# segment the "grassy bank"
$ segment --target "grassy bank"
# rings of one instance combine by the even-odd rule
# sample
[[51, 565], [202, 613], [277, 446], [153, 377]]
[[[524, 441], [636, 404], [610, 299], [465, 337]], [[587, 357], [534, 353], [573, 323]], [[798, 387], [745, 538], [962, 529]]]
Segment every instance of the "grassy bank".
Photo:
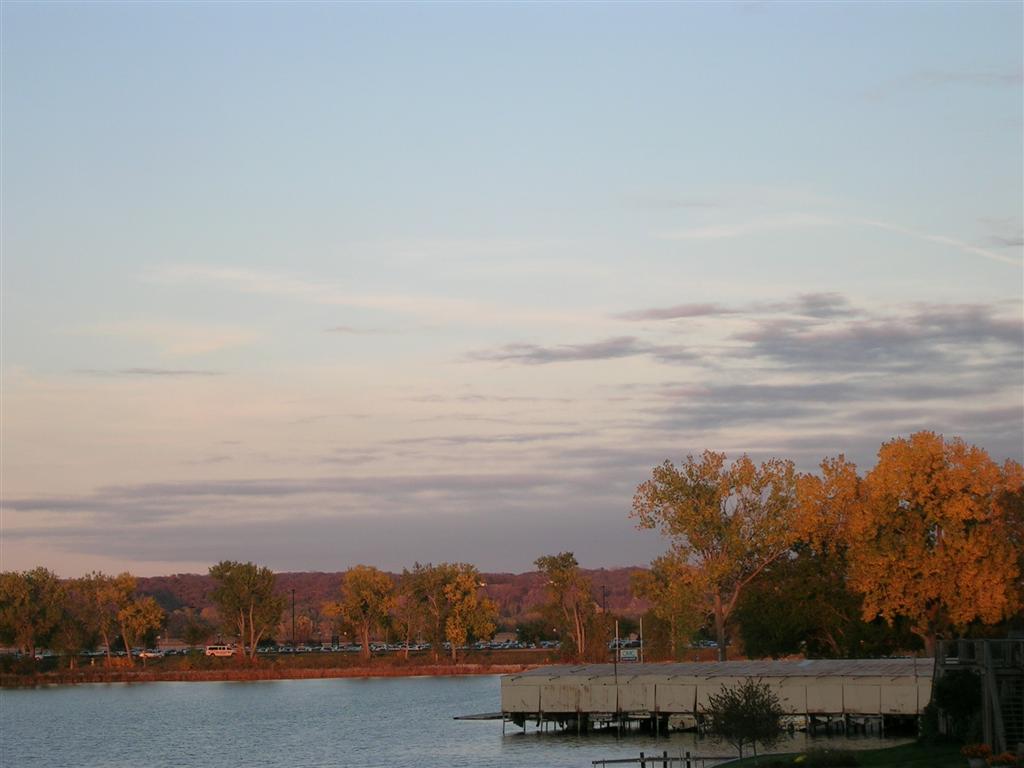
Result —
[[814, 750], [810, 752], [781, 755], [763, 755], [756, 759], [747, 758], [726, 763], [721, 768], [788, 768], [842, 768], [859, 766], [865, 768], [965, 768], [966, 760], [960, 753], [960, 744], [908, 744], [895, 747], [862, 751]]
[[44, 685], [113, 682], [256, 680], [354, 677], [377, 677], [506, 674], [557, 661], [551, 653], [505, 651], [499, 652], [482, 651], [467, 653], [455, 665], [443, 657], [435, 661], [430, 654], [411, 655], [408, 659], [396, 654], [381, 655], [366, 661], [355, 654], [333, 653], [317, 653], [258, 657], [254, 663], [233, 658], [216, 658], [195, 654], [155, 659], [128, 665], [125, 659], [114, 659], [114, 665], [108, 667], [103, 659], [95, 659], [93, 663], [79, 664], [73, 670], [53, 659], [36, 662], [25, 660], [17, 664], [8, 664], [0, 673], [0, 687], [27, 687]]

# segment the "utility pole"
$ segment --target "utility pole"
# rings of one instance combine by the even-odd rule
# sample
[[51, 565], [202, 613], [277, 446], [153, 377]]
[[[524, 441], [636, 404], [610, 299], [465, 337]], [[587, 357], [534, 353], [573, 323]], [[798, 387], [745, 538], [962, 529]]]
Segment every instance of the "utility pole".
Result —
[[291, 625], [292, 623], [291, 642], [293, 649], [296, 643], [295, 618], [295, 588], [291, 588]]

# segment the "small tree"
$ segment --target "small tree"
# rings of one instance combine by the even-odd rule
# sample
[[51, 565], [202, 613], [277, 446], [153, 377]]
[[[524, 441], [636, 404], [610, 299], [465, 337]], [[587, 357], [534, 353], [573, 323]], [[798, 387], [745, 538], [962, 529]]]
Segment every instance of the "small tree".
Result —
[[776, 695], [769, 685], [758, 680], [750, 678], [733, 687], [723, 685], [719, 694], [710, 694], [708, 706], [703, 709], [703, 714], [708, 718], [710, 733], [738, 749], [739, 757], [743, 758], [744, 747], [749, 745], [757, 756], [757, 742], [767, 747], [774, 745], [782, 734], [781, 717], [785, 714]]

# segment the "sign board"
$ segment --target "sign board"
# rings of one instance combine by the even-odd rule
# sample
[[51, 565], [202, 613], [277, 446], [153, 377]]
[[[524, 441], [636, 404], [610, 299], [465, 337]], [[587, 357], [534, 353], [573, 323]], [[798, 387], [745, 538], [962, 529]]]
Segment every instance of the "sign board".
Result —
[[638, 649], [619, 649], [619, 662], [638, 662], [639, 658], [639, 654]]

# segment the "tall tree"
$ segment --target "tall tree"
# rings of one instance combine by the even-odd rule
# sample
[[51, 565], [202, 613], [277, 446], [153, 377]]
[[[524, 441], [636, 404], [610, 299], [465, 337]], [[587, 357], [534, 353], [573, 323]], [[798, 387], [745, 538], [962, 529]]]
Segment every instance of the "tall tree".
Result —
[[422, 612], [424, 629], [427, 633], [431, 644], [431, 651], [434, 661], [438, 661], [445, 637], [446, 624], [451, 608], [445, 589], [448, 584], [453, 581], [458, 572], [457, 566], [449, 563], [429, 564], [423, 565], [417, 562], [412, 571], [404, 570], [402, 578], [408, 585], [409, 594]]
[[399, 580], [396, 590], [394, 603], [392, 609], [392, 619], [395, 627], [404, 639], [404, 658], [409, 659], [410, 646], [422, 628], [425, 619], [424, 608], [417, 600], [415, 590], [415, 583], [412, 575], [408, 570], [404, 570]]
[[573, 552], [562, 552], [555, 555], [542, 556], [534, 562], [538, 569], [547, 579], [548, 606], [564, 622], [563, 627], [568, 633], [573, 645], [572, 655], [580, 659], [587, 651], [587, 631], [595, 612], [591, 581], [582, 573]]
[[244, 657], [246, 645], [249, 649], [249, 660], [255, 662], [259, 640], [275, 627], [279, 620], [285, 604], [285, 597], [274, 593], [276, 578], [271, 569], [248, 562], [223, 561], [210, 568], [210, 574], [217, 584], [211, 596], [226, 626], [237, 631], [239, 642], [238, 654]]
[[75, 669], [77, 660], [82, 651], [94, 648], [98, 640], [98, 634], [92, 629], [88, 620], [87, 606], [81, 588], [82, 579], [73, 579], [64, 583], [64, 597], [61, 608], [61, 618], [50, 640], [51, 647], [66, 657], [70, 668]]
[[42, 566], [29, 571], [0, 573], [0, 636], [7, 642], [13, 642], [17, 647], [33, 657], [37, 648], [48, 641], [60, 622], [64, 600], [64, 589], [57, 575]]
[[364, 659], [370, 659], [370, 635], [373, 629], [381, 624], [387, 617], [393, 603], [394, 583], [389, 575], [371, 566], [358, 565], [349, 569], [344, 575], [342, 585], [342, 609], [346, 618], [354, 628], [359, 638], [362, 649], [361, 653]]
[[726, 625], [744, 588], [768, 566], [787, 553], [796, 537], [795, 525], [797, 514], [796, 475], [792, 462], [772, 459], [757, 466], [745, 455], [727, 467], [725, 454], [705, 451], [699, 461], [690, 456], [679, 468], [668, 461], [653, 470], [652, 478], [639, 486], [634, 497], [631, 516], [638, 519], [640, 528], [658, 528], [669, 538], [673, 552], [682, 561], [693, 567], [682, 574], [693, 589], [701, 593], [708, 613], [713, 616], [720, 660], [726, 659]]
[[132, 648], [142, 641], [146, 635], [159, 629], [163, 624], [166, 615], [155, 599], [149, 596], [135, 598], [118, 612], [118, 621], [122, 638], [128, 658], [132, 660]]
[[933, 432], [920, 432], [882, 444], [875, 468], [865, 476], [863, 502], [858, 505], [849, 523], [850, 584], [864, 596], [864, 615], [867, 620], [879, 616], [889, 621], [904, 615], [932, 653], [936, 638], [977, 620], [990, 625], [1010, 616], [1019, 607], [1019, 553], [1014, 547], [1013, 530], [1005, 495], [1020, 492], [1020, 465], [1010, 462], [1000, 468], [985, 451], [958, 438], [947, 440]]
[[119, 629], [118, 613], [130, 604], [136, 587], [136, 578], [127, 572], [114, 576], [107, 575], [101, 572], [91, 572], [77, 581], [76, 588], [81, 597], [84, 617], [87, 628], [99, 636], [104, 646], [107, 664], [111, 664], [112, 644]]
[[458, 564], [456, 573], [446, 586], [444, 592], [450, 608], [445, 624], [446, 639], [449, 643], [452, 662], [456, 664], [458, 648], [466, 643], [470, 635], [477, 638], [488, 638], [493, 635], [497, 613], [497, 608], [494, 602], [480, 594], [483, 584], [479, 573], [474, 566], [467, 564]]
[[693, 587], [695, 580], [690, 574], [691, 566], [681, 560], [676, 552], [670, 552], [655, 559], [648, 570], [635, 572], [631, 579], [631, 588], [635, 595], [650, 602], [655, 616], [667, 626], [669, 652], [672, 659], [678, 659], [679, 644], [694, 633], [703, 623], [705, 616], [703, 612], [701, 596]]

